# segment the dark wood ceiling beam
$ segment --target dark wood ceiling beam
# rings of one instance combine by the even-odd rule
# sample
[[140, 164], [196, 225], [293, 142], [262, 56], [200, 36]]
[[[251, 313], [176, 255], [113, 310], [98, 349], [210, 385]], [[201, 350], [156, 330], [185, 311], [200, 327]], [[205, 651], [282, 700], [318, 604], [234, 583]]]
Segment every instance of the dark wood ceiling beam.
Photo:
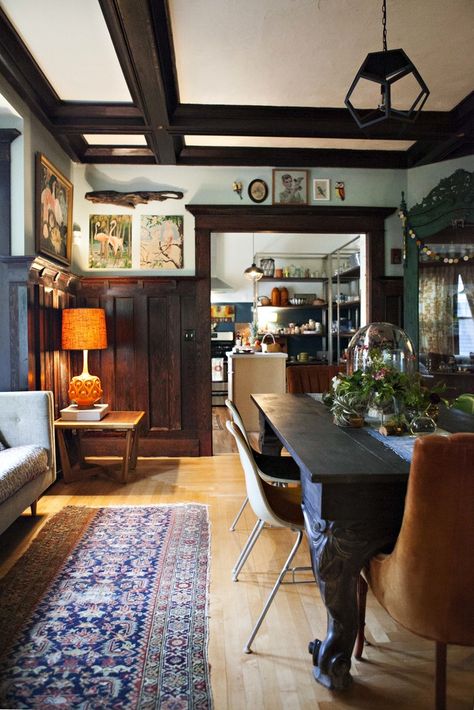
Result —
[[50, 112], [50, 118], [56, 129], [69, 133], [142, 133], [150, 128], [143, 119], [142, 112], [133, 104], [111, 103], [61, 102]]
[[200, 147], [189, 146], [183, 149], [178, 157], [178, 165], [227, 166], [270, 166], [291, 168], [338, 167], [352, 167], [396, 169], [406, 167], [406, 153], [402, 151], [373, 151], [351, 150], [307, 149], [244, 148]]
[[176, 164], [175, 142], [165, 128], [169, 121], [166, 93], [162, 70], [156, 46], [153, 21], [148, 2], [132, 0], [99, 0], [116, 52], [134, 102], [141, 108], [146, 122], [151, 128], [150, 142], [156, 155], [156, 162], [164, 164]]
[[436, 143], [419, 142], [410, 148], [407, 153], [407, 167], [415, 167], [425, 165], [470, 154], [469, 146], [473, 144], [466, 141], [464, 136], [459, 137], [454, 136], [448, 140]]
[[396, 121], [388, 121], [371, 127], [370, 132], [364, 133], [357, 126], [347, 109], [286, 107], [244, 106], [236, 106], [180, 104], [172, 114], [168, 128], [169, 132], [174, 135], [208, 135], [318, 137], [322, 138], [355, 139], [379, 139], [401, 140], [438, 139], [452, 135], [454, 128], [451, 112], [423, 112], [413, 124]]

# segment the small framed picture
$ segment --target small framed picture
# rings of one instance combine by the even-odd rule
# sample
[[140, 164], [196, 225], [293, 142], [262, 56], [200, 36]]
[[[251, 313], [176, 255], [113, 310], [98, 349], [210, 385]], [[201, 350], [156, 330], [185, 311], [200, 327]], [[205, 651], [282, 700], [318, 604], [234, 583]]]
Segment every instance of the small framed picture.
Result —
[[36, 215], [36, 248], [37, 252], [67, 265], [71, 263], [73, 184], [41, 153], [36, 153], [35, 205]]
[[391, 251], [391, 264], [401, 264], [402, 262], [402, 250], [398, 248], [392, 248]]
[[326, 201], [330, 200], [330, 179], [323, 179], [317, 178], [313, 180], [313, 199], [316, 201]]
[[268, 187], [264, 180], [260, 179], [254, 179], [249, 185], [248, 190], [248, 194], [251, 200], [256, 203], [261, 203], [267, 198], [268, 194]]
[[272, 193], [274, 205], [286, 205], [290, 204], [295, 205], [304, 205], [308, 204], [308, 170], [274, 169], [272, 174], [273, 176], [273, 191]]

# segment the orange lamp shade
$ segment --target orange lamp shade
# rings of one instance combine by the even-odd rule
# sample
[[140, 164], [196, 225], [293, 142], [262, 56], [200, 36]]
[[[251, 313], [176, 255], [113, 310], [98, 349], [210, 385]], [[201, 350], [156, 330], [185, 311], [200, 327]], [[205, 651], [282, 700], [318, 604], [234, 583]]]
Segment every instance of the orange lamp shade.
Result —
[[107, 345], [107, 339], [104, 309], [86, 308], [77, 308], [75, 309], [63, 309], [62, 314], [62, 348], [66, 350], [83, 350], [83, 370], [81, 375], [73, 377], [69, 385], [68, 393], [71, 400], [76, 403], [79, 409], [93, 408], [94, 404], [101, 398], [103, 393], [100, 380], [97, 376], [90, 375], [88, 368], [88, 350], [95, 349], [105, 349]]
[[107, 348], [107, 340], [105, 314], [104, 309], [98, 308], [74, 308], [62, 310], [62, 349], [71, 350], [82, 350], [103, 349]]

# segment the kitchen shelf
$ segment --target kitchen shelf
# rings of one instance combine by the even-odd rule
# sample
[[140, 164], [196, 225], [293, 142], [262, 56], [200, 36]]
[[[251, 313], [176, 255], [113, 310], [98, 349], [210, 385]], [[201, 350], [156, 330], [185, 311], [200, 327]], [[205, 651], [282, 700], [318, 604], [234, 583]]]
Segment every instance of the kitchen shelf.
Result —
[[360, 277], [360, 267], [358, 266], [347, 270], [338, 274], [333, 274], [331, 278], [334, 283], [339, 279], [339, 280], [343, 279], [347, 279], [351, 280]]
[[356, 306], [359, 307], [360, 305], [360, 300], [358, 299], [356, 300], [346, 301], [342, 301], [336, 302], [338, 301], [333, 301], [333, 306], [337, 306], [338, 304], [340, 308]]
[[[278, 320], [274, 317], [272, 322], [287, 326], [289, 320], [300, 321], [307, 318], [311, 312], [314, 319], [322, 322], [323, 333], [304, 333], [279, 336], [290, 340], [293, 345], [287, 349], [296, 352], [304, 348], [300, 339], [312, 334], [319, 337], [310, 339], [311, 343], [308, 350], [320, 348], [327, 353], [327, 357], [330, 362], [338, 362], [344, 349], [356, 331], [360, 322], [360, 267], [356, 259], [350, 258], [355, 254], [360, 254], [360, 241], [358, 236], [328, 254], [312, 254], [304, 253], [276, 254], [256, 253], [253, 260], [258, 264], [258, 258], [272, 260], [279, 259], [279, 269], [281, 264], [289, 264], [292, 270], [297, 270], [298, 276], [275, 276], [270, 269], [257, 283], [257, 295], [260, 286], [260, 294], [271, 298], [269, 291], [274, 287], [286, 288], [290, 291], [289, 296], [293, 298], [310, 296], [306, 303], [295, 305], [289, 304], [284, 306], [258, 305], [258, 311], [261, 316], [261, 326], [265, 326], [266, 313], [279, 313]], [[324, 303], [312, 304], [313, 298], [325, 299]], [[340, 295], [354, 299], [347, 301], [338, 300]], [[314, 276], [302, 276], [305, 272]], [[300, 284], [308, 284], [307, 288], [303, 288]], [[307, 292], [298, 295], [298, 290]], [[297, 315], [302, 311], [307, 311], [302, 315]], [[332, 333], [332, 327], [337, 328]]]
[[284, 311], [294, 309], [319, 309], [317, 308], [326, 309], [329, 304], [325, 303], [323, 304], [307, 304], [293, 305], [291, 304], [287, 306], [257, 305], [257, 309], [271, 309], [274, 311]]
[[285, 283], [292, 282], [313, 282], [324, 283], [328, 281], [327, 277], [316, 277], [312, 278], [302, 277], [276, 277], [264, 276], [258, 281], [262, 282], [264, 281]]

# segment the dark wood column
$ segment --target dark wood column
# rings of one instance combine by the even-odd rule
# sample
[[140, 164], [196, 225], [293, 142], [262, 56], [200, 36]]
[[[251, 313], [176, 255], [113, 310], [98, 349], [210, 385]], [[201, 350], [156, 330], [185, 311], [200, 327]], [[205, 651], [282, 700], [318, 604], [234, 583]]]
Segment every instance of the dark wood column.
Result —
[[0, 255], [11, 255], [11, 144], [21, 133], [15, 129], [1, 129], [0, 132]]

